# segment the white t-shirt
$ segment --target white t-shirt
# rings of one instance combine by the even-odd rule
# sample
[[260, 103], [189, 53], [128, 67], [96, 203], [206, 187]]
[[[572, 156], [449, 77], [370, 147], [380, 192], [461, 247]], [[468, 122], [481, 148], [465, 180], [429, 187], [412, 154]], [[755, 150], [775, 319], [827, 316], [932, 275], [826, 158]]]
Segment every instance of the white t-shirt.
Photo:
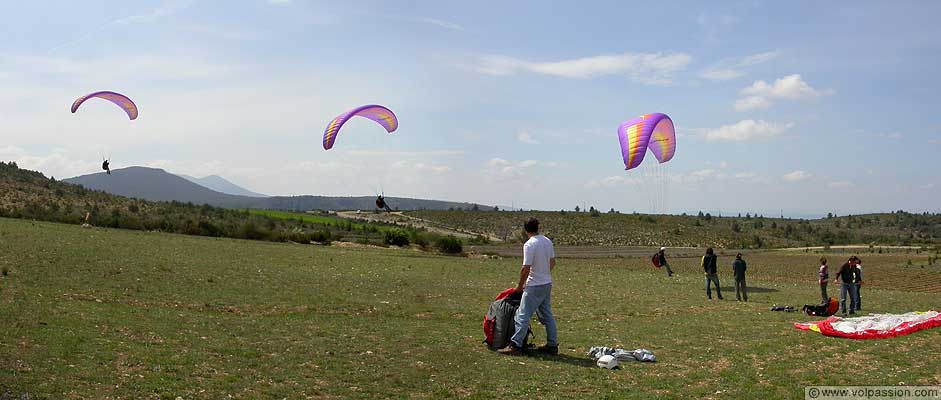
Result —
[[523, 246], [523, 265], [531, 266], [530, 272], [526, 282], [526, 286], [537, 286], [551, 283], [550, 266], [549, 260], [555, 257], [553, 245], [551, 240], [542, 235], [535, 235], [528, 240]]

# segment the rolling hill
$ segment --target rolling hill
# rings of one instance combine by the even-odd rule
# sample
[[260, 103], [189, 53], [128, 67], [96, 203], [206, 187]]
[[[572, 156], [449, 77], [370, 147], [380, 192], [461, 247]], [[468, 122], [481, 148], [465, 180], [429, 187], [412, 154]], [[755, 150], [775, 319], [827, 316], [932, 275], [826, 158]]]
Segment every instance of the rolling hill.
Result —
[[[123, 196], [154, 201], [175, 201], [209, 205], [226, 208], [245, 208], [283, 210], [373, 210], [375, 198], [371, 196], [345, 197], [317, 196], [312, 195], [260, 197], [223, 193], [161, 169], [144, 167], [129, 167], [121, 169], [112, 170], [112, 174], [98, 173], [69, 178], [63, 181], [83, 186], [86, 188]], [[392, 208], [403, 210], [428, 210], [473, 209], [475, 204], [470, 203], [395, 197], [387, 197], [386, 200]], [[493, 207], [479, 205], [475, 205], [479, 208], [488, 209]], [[209, 179], [217, 184], [219, 180]]]
[[226, 194], [253, 197], [268, 197], [267, 195], [254, 192], [235, 184], [228, 180], [218, 175], [210, 175], [202, 178], [198, 178], [183, 174], [177, 174], [178, 176], [197, 184], [218, 192]]

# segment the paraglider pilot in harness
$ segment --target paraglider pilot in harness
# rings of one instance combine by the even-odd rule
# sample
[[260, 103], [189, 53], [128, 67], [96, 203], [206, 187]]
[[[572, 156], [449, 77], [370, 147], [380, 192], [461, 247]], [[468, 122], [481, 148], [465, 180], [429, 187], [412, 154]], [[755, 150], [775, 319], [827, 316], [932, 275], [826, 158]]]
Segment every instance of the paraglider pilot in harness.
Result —
[[384, 199], [384, 197], [382, 194], [378, 195], [376, 200], [375, 203], [377, 209], [383, 209], [388, 212], [392, 212], [391, 208], [387, 204]]
[[102, 169], [105, 170], [108, 175], [112, 174], [111, 173], [109, 164], [109, 160], [105, 159], [102, 164]]

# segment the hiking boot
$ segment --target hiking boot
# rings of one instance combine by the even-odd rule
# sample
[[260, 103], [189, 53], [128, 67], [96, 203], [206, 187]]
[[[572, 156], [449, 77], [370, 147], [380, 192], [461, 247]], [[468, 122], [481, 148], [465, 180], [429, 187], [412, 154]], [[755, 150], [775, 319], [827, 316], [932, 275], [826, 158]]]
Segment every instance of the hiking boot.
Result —
[[558, 355], [558, 346], [551, 346], [545, 345], [537, 348], [536, 349], [537, 352], [549, 355]]
[[497, 350], [498, 353], [504, 355], [519, 356], [523, 355], [523, 350], [518, 347], [512, 344], [510, 344], [503, 348]]

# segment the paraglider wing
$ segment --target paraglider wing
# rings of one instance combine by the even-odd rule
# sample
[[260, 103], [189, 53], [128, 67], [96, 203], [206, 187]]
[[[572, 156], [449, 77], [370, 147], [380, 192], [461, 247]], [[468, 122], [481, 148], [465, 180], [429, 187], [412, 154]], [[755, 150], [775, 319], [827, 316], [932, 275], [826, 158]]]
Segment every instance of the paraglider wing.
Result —
[[127, 114], [130, 120], [135, 120], [138, 116], [138, 109], [135, 103], [128, 97], [118, 93], [109, 91], [99, 91], [82, 96], [76, 99], [71, 106], [71, 112], [75, 113], [82, 104], [88, 99], [98, 97], [110, 101], [123, 109]]
[[651, 113], [621, 123], [618, 128], [618, 133], [623, 161], [627, 171], [640, 165], [644, 158], [648, 147], [659, 162], [663, 163], [671, 160], [675, 152], [675, 130], [671, 119], [663, 113]]
[[355, 116], [359, 116], [367, 118], [376, 122], [385, 128], [387, 132], [391, 134], [397, 129], [398, 123], [397, 119], [394, 113], [386, 107], [379, 105], [365, 105], [350, 110], [334, 118], [326, 127], [323, 138], [323, 146], [325, 150], [331, 149], [342, 126], [351, 118]]

